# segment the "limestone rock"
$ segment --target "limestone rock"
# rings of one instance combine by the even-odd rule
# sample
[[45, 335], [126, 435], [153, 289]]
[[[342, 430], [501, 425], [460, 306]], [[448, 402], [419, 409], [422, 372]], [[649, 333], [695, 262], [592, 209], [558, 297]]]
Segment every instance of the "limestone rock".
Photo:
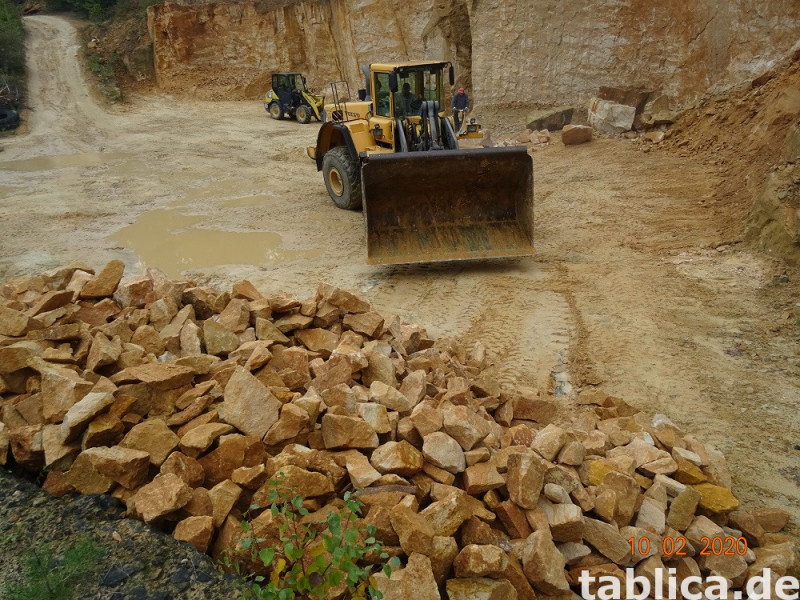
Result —
[[378, 338], [382, 332], [384, 324], [384, 320], [382, 316], [376, 312], [372, 311], [368, 311], [362, 313], [345, 315], [342, 323], [345, 328], [350, 329], [356, 332], [367, 336], [371, 338]]
[[195, 458], [205, 451], [215, 442], [217, 438], [233, 431], [233, 426], [223, 423], [209, 423], [193, 428], [180, 438], [179, 446], [182, 452], [190, 457]]
[[457, 578], [482, 577], [502, 577], [508, 566], [508, 560], [506, 552], [498, 546], [469, 544], [464, 547], [454, 561], [454, 573]]
[[544, 513], [553, 539], [558, 542], [580, 542], [583, 538], [583, 513], [580, 507], [571, 503], [557, 504], [552, 504], [543, 498], [540, 498], [538, 506], [540, 510]]
[[246, 299], [232, 298], [218, 316], [218, 324], [232, 332], [237, 333], [242, 333], [250, 325], [250, 314], [249, 303]]
[[421, 452], [405, 441], [399, 442], [388, 442], [376, 448], [371, 455], [370, 462], [380, 473], [393, 473], [406, 476], [415, 474], [422, 469], [424, 460]]
[[448, 579], [446, 582], [446, 589], [448, 600], [517, 600], [517, 593], [515, 589], [508, 580], [502, 579], [498, 580], [489, 578], [466, 578], [462, 579]]
[[109, 393], [91, 392], [85, 396], [68, 410], [64, 416], [61, 426], [62, 431], [65, 441], [70, 441], [78, 438], [81, 434], [89, 422], [106, 409], [113, 404], [115, 400], [113, 395]]
[[684, 531], [688, 528], [692, 521], [702, 496], [699, 491], [691, 487], [686, 487], [683, 491], [676, 496], [671, 502], [667, 519], [667, 524], [674, 529], [678, 531]]
[[531, 527], [525, 514], [522, 509], [520, 509], [518, 505], [511, 501], [505, 501], [497, 504], [493, 509], [505, 528], [511, 538], [519, 539], [528, 537], [531, 532]]
[[565, 559], [556, 547], [547, 530], [533, 532], [527, 539], [522, 554], [523, 569], [531, 584], [538, 590], [546, 594], [555, 595], [565, 593], [570, 589], [564, 572]]
[[264, 441], [267, 446], [274, 446], [293, 439], [309, 428], [310, 420], [309, 413], [302, 408], [294, 404], [284, 404], [280, 410], [280, 415], [275, 424], [271, 426], [264, 438]]
[[228, 355], [238, 348], [240, 344], [239, 336], [233, 331], [221, 324], [209, 319], [204, 322], [203, 327], [203, 336], [207, 352], [213, 356]]
[[80, 290], [80, 297], [89, 299], [107, 297], [113, 295], [123, 275], [125, 264], [119, 260], [112, 260], [94, 277], [88, 281]]
[[481, 462], [468, 467], [464, 470], [463, 480], [464, 488], [469, 494], [474, 495], [480, 494], [502, 487], [506, 483], [504, 478], [500, 475], [496, 467], [492, 464], [488, 462]]
[[189, 367], [180, 365], [173, 363], [148, 363], [127, 370], [130, 375], [154, 388], [154, 389], [163, 391], [178, 388], [191, 383], [194, 376], [194, 371]]
[[203, 468], [197, 460], [178, 451], [173, 451], [160, 466], [160, 474], [173, 473], [182, 479], [188, 486], [194, 488], [203, 485], [205, 478], [205, 473]]
[[767, 508], [754, 509], [750, 513], [752, 516], [766, 532], [777, 532], [782, 530], [787, 524], [789, 520], [789, 513], [783, 509], [773, 507]]
[[114, 299], [120, 307], [124, 308], [129, 307], [142, 307], [147, 303], [148, 297], [153, 291], [153, 280], [147, 276], [141, 276], [121, 281], [113, 295]]
[[96, 471], [115, 482], [130, 490], [134, 489], [146, 483], [150, 464], [150, 455], [145, 451], [117, 446], [112, 447], [99, 447], [86, 449], [81, 455], [87, 456]]
[[529, 114], [526, 120], [528, 129], [535, 131], [543, 130], [555, 131], [567, 126], [571, 122], [575, 107], [563, 106], [554, 108], [536, 111]]
[[220, 416], [225, 422], [234, 426], [245, 434], [263, 438], [267, 432], [278, 420], [281, 403], [261, 382], [244, 368], [237, 365], [224, 390], [224, 401], [219, 407]]
[[373, 381], [370, 387], [369, 398], [371, 402], [376, 402], [385, 406], [389, 409], [402, 413], [410, 412], [414, 407], [413, 401], [406, 397], [397, 389], [386, 384], [381, 381]]
[[626, 564], [630, 554], [630, 546], [620, 533], [618, 528], [614, 525], [605, 523], [588, 517], [584, 517], [584, 540], [590, 544], [605, 557], [618, 564]]
[[389, 513], [391, 525], [398, 537], [400, 546], [407, 555], [417, 552], [427, 555], [430, 551], [435, 533], [430, 523], [409, 507], [400, 504], [391, 508]]
[[157, 475], [150, 483], [140, 487], [132, 499], [137, 513], [147, 522], [151, 522], [161, 517], [171, 513], [185, 506], [192, 499], [192, 491], [181, 478], [171, 473]]
[[592, 140], [592, 135], [593, 131], [591, 127], [583, 125], [567, 125], [562, 129], [561, 138], [562, 143], [566, 146], [583, 144]]
[[635, 107], [619, 104], [606, 100], [595, 98], [591, 100], [589, 108], [589, 123], [596, 129], [601, 132], [614, 135], [629, 131], [632, 129], [636, 111]]
[[67, 473], [66, 478], [69, 483], [74, 489], [83, 494], [102, 494], [108, 492], [113, 484], [113, 479], [102, 474], [96, 469], [90, 455], [86, 455], [82, 452], [75, 460]]
[[541, 456], [546, 460], [553, 461], [560, 451], [567, 439], [567, 434], [565, 430], [558, 426], [553, 424], [549, 424], [537, 433], [532, 444], [532, 448]]
[[471, 450], [476, 444], [486, 438], [490, 431], [489, 423], [467, 406], [449, 404], [442, 408], [443, 424], [446, 433], [456, 440], [465, 451]]
[[453, 495], [445, 499], [433, 502], [419, 514], [430, 523], [433, 528], [435, 534], [439, 536], [452, 536], [464, 522], [472, 516], [473, 511], [466, 497], [458, 495]]
[[313, 328], [298, 331], [295, 335], [300, 342], [308, 349], [315, 352], [321, 352], [325, 358], [329, 357], [334, 351], [339, 341], [339, 337], [331, 331], [321, 328]]
[[422, 452], [425, 459], [434, 465], [455, 474], [464, 471], [466, 467], [466, 463], [463, 450], [458, 442], [444, 432], [435, 432], [423, 438], [424, 442]]
[[737, 509], [739, 505], [738, 501], [733, 495], [731, 491], [727, 488], [707, 483], [691, 486], [702, 495], [699, 504], [701, 507], [714, 513], [721, 514], [730, 512]]
[[120, 443], [120, 447], [146, 451], [150, 456], [150, 463], [157, 467], [163, 463], [173, 450], [177, 448], [180, 440], [177, 435], [168, 428], [165, 422], [159, 419], [150, 419], [134, 426], [125, 436]]
[[[314, 472], [292, 465], [288, 465], [283, 467], [272, 476], [278, 483], [278, 489], [286, 491], [291, 496], [299, 494], [306, 498], [311, 498], [328, 494], [333, 491], [333, 486], [329, 478], [321, 473]], [[253, 502], [262, 506], [269, 506], [268, 495], [272, 487], [269, 482], [253, 495]]]
[[508, 460], [507, 485], [510, 499], [522, 508], [531, 509], [536, 508], [544, 481], [545, 466], [542, 460], [532, 452], [511, 454]]
[[367, 422], [377, 434], [388, 434], [392, 429], [389, 420], [388, 411], [384, 405], [372, 402], [363, 402], [357, 404], [357, 415]]
[[53, 423], [61, 422], [69, 409], [94, 388], [91, 383], [83, 379], [73, 371], [58, 367], [49, 367], [41, 371], [41, 387], [43, 416], [46, 422]]
[[173, 536], [176, 540], [183, 541], [190, 543], [201, 553], [205, 553], [208, 549], [215, 531], [212, 516], [190, 516], [178, 523], [173, 532]]
[[381, 478], [381, 473], [374, 468], [369, 462], [368, 458], [359, 452], [355, 451], [346, 451], [338, 454], [337, 458], [337, 462], [344, 465], [355, 488], [365, 488]]
[[359, 448], [366, 449], [377, 448], [379, 444], [378, 435], [370, 425], [362, 419], [343, 415], [328, 414], [323, 415], [321, 429], [325, 447], [329, 449], [352, 449]]
[[213, 526], [220, 527], [224, 522], [234, 506], [239, 499], [242, 493], [242, 489], [230, 480], [226, 480], [217, 484], [209, 490], [208, 495], [211, 502], [212, 508]]
[[422, 600], [440, 600], [441, 597], [434, 576], [430, 558], [418, 553], [414, 553], [409, 556], [407, 568], [393, 571], [389, 579], [382, 573], [376, 576], [377, 589], [382, 593], [384, 600], [407, 600], [411, 598]]

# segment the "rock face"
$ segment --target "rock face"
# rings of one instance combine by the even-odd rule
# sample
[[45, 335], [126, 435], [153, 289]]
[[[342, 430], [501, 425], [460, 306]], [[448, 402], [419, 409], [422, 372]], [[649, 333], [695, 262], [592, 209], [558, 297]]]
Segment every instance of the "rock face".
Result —
[[800, 27], [800, 4], [776, 0], [761, 1], [757, 12], [746, 0], [732, 0], [723, 4], [709, 0], [690, 3], [669, 0], [655, 6], [635, 0], [601, 1], [588, 4], [574, 0], [490, 0], [478, 3], [454, 0], [439, 3], [413, 2], [402, 11], [380, 0], [279, 0], [267, 3], [249, 1], [233, 3], [163, 3], [148, 7], [148, 28], [153, 44], [156, 79], [162, 89], [208, 98], [229, 97], [260, 99], [270, 86], [270, 71], [298, 70], [306, 74], [309, 85], [320, 90], [333, 80], [348, 80], [352, 92], [362, 86], [361, 64], [405, 60], [450, 60], [456, 68], [455, 90], [462, 84], [470, 90], [473, 106], [527, 101], [548, 104], [587, 102], [601, 86], [643, 87], [664, 93], [682, 104], [713, 88], [760, 76], [791, 49]]

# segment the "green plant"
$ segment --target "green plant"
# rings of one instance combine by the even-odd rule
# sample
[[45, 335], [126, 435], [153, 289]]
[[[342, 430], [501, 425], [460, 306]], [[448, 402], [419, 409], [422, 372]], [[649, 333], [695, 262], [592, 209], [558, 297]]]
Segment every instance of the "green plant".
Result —
[[[356, 524], [363, 505], [347, 491], [343, 498], [343, 505], [340, 512], [328, 511], [323, 521], [306, 519], [310, 512], [303, 506], [302, 497], [285, 488], [277, 481], [270, 481], [271, 488], [268, 497], [271, 521], [277, 529], [277, 536], [270, 541], [257, 535], [257, 529], [247, 514], [242, 522], [243, 536], [239, 543], [240, 553], [246, 553], [254, 565], [263, 566], [262, 574], [242, 573], [242, 562], [225, 558], [226, 565], [242, 575], [245, 583], [241, 585], [242, 599], [247, 600], [319, 600], [326, 598], [331, 590], [346, 591], [353, 600], [363, 600], [369, 596], [378, 600], [383, 596], [376, 588], [373, 573], [374, 565], [366, 564], [364, 559], [369, 555], [385, 561], [389, 556], [383, 551], [381, 542], [375, 539], [375, 527], [370, 525], [361, 531]], [[382, 570], [388, 577], [399, 562], [396, 557], [383, 564]], [[253, 504], [251, 511], [259, 511], [260, 507]]]
[[51, 547], [35, 548], [28, 550], [24, 557], [23, 582], [8, 582], [3, 584], [1, 597], [7, 600], [68, 600], [73, 597], [74, 587], [81, 577], [92, 568], [94, 562], [105, 554], [105, 550], [91, 537], [83, 537], [67, 548], [61, 557], [57, 557]]
[[21, 6], [12, 0], [0, 0], [0, 74], [14, 80], [24, 75], [25, 64], [24, 43], [24, 30], [22, 24], [22, 15]]

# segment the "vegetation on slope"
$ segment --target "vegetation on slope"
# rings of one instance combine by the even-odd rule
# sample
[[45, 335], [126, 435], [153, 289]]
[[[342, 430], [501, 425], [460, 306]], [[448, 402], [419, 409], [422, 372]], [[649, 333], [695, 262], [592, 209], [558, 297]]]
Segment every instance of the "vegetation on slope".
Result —
[[11, 84], [20, 85], [24, 78], [25, 66], [24, 43], [24, 30], [22, 24], [22, 7], [13, 0], [0, 0], [0, 80], [4, 80]]

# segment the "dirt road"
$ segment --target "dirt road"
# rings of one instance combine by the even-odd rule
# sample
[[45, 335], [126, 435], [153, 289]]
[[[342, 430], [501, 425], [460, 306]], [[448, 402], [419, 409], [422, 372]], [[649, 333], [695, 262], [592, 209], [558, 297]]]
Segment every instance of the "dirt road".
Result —
[[[0, 279], [31, 274], [76, 260], [98, 267], [114, 257], [126, 261], [129, 276], [152, 264], [171, 274], [224, 286], [245, 277], [265, 292], [286, 291], [307, 298], [322, 280], [364, 294], [382, 314], [418, 321], [435, 339], [484, 344], [500, 381], [550, 390], [567, 406], [581, 390], [596, 386], [651, 413], [664, 413], [689, 432], [721, 449], [729, 458], [736, 493], [748, 506], [779, 505], [793, 512], [795, 534], [800, 520], [800, 383], [798, 274], [717, 234], [718, 223], [705, 201], [719, 181], [702, 163], [650, 151], [623, 139], [600, 139], [578, 147], [564, 147], [558, 141], [535, 153], [536, 255], [533, 259], [451, 265], [379, 268], [365, 265], [362, 215], [336, 209], [326, 195], [322, 179], [303, 149], [315, 140], [317, 126], [270, 120], [260, 103], [207, 103], [162, 96], [133, 97], [124, 106], [109, 108], [96, 104], [76, 64], [77, 40], [71, 24], [52, 16], [27, 17], [31, 86], [27, 131], [0, 141]], [[501, 113], [487, 114], [489, 128]]]

